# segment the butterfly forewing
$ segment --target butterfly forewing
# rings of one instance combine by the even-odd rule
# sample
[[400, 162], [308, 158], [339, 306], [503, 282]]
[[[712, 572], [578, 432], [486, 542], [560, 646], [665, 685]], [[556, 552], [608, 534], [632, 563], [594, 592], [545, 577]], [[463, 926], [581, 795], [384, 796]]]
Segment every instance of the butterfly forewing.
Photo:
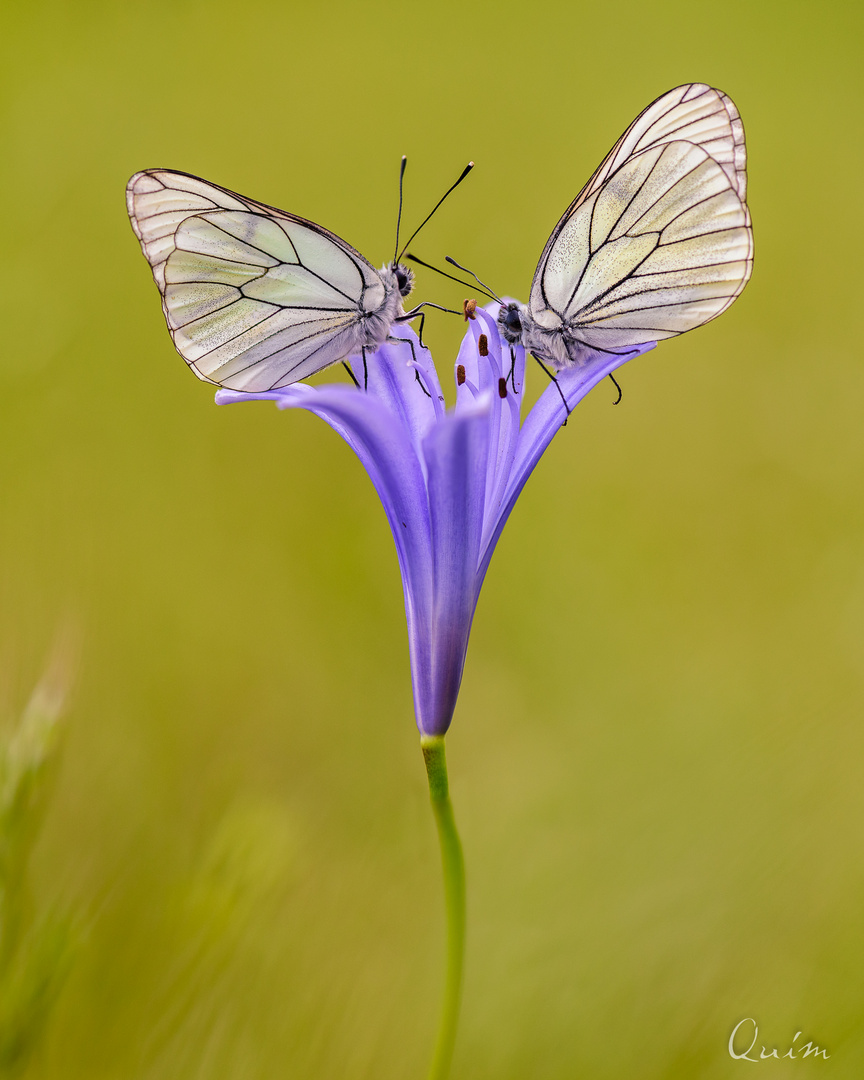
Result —
[[191, 176], [166, 170], [152, 170], [134, 175], [127, 186], [127, 204], [132, 223], [162, 296], [163, 308], [176, 348], [201, 379], [235, 389], [259, 391], [293, 383], [336, 362], [362, 345], [361, 313], [378, 311], [385, 299], [385, 289], [379, 273], [346, 242], [315, 224]]
[[723, 167], [742, 200], [746, 197], [746, 155], [743, 126], [737, 108], [726, 94], [705, 84], [694, 83], [682, 85], [660, 96], [631, 123], [569, 208], [565, 217], [575, 209], [581, 201], [603, 184], [628, 158], [641, 151], [673, 141], [686, 141], [700, 146]]
[[744, 131], [736, 107], [726, 95], [702, 84], [689, 84], [668, 92], [646, 109], [630, 126], [557, 225], [541, 257], [532, 286], [528, 311], [540, 326], [552, 330], [566, 325], [576, 340], [593, 347], [613, 348], [656, 340], [694, 328], [719, 315], [742, 290], [751, 273], [753, 248], [749, 212], [744, 201], [746, 187]]

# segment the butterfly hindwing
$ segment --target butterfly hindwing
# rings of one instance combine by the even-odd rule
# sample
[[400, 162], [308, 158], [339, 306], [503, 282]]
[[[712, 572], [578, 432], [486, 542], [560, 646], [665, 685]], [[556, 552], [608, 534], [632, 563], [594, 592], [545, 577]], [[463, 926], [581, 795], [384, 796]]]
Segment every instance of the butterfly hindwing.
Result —
[[532, 285], [529, 310], [537, 325], [550, 331], [565, 325], [576, 339], [589, 347], [613, 349], [668, 337], [703, 324], [721, 313], [743, 289], [751, 273], [753, 248], [749, 212], [744, 201], [746, 181], [743, 127], [734, 105], [726, 95], [702, 84], [691, 84], [662, 95], [632, 123], [555, 228], [542, 254]]
[[359, 350], [363, 340], [360, 313], [379, 310], [386, 294], [380, 275], [363, 256], [334, 234], [310, 222], [186, 174], [158, 169], [135, 174], [127, 185], [127, 205], [132, 223], [162, 296], [163, 310], [177, 350], [201, 379], [237, 390], [260, 391], [296, 382]]

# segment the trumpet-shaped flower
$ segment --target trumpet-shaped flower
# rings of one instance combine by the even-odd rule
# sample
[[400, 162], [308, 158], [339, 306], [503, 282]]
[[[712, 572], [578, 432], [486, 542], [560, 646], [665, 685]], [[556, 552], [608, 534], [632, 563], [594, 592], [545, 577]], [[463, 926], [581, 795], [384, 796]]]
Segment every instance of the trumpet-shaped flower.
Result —
[[[561, 371], [523, 418], [522, 414], [525, 352], [517, 346], [512, 367], [509, 348], [502, 345], [494, 315], [478, 308], [460, 347], [456, 367], [456, 405], [447, 411], [432, 357], [409, 329], [410, 342], [388, 342], [367, 358], [366, 389], [344, 384], [294, 385], [258, 394], [221, 389], [216, 395], [217, 404], [254, 400], [274, 400], [279, 408], [305, 408], [322, 418], [346, 441], [365, 467], [384, 507], [396, 547], [403, 584], [416, 720], [421, 736], [443, 736], [451, 723], [461, 682], [471, 626], [482, 583], [500, 533], [526, 481], [568, 414], [588, 391], [625, 362], [654, 346], [640, 345], [623, 354], [595, 353], [587, 362]], [[363, 360], [357, 356], [350, 360], [359, 384], [364, 384]]]

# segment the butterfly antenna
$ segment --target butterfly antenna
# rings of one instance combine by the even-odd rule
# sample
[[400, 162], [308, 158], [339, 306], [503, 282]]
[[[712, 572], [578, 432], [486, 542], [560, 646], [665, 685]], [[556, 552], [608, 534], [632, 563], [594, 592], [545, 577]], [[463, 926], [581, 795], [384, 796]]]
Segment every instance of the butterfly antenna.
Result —
[[401, 161], [399, 180], [399, 203], [397, 220], [396, 239], [393, 264], [395, 265], [398, 261], [399, 243], [399, 236], [403, 204], [403, 180], [407, 162], [407, 156], [403, 155]]
[[456, 182], [449, 188], [431, 211], [411, 236], [394, 260], [394, 263], [397, 264], [413, 240], [442, 204], [449, 195], [465, 178], [475, 165], [472, 160], [463, 170]]
[[[430, 264], [425, 262], [409, 252], [406, 256], [407, 260], [417, 263], [433, 271], [442, 276], [460, 284], [470, 289], [475, 289], [472, 284], [447, 273], [440, 269]], [[490, 292], [484, 289], [483, 291], [492, 299], [500, 302], [496, 296]]]
[[475, 279], [476, 282], [481, 285], [492, 298], [503, 304], [503, 302], [477, 275], [448, 256], [445, 256], [445, 261], [465, 272]]

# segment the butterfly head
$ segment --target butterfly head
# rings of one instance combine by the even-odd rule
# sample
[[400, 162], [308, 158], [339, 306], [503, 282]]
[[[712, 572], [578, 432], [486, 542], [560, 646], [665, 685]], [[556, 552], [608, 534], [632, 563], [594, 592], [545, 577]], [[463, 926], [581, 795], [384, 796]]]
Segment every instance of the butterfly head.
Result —
[[509, 344], [515, 344], [521, 342], [523, 330], [522, 316], [520, 309], [522, 305], [512, 301], [500, 308], [497, 319], [502, 335]]
[[390, 268], [396, 279], [396, 284], [402, 297], [407, 297], [413, 291], [415, 276], [412, 270], [400, 263], [393, 263]]

